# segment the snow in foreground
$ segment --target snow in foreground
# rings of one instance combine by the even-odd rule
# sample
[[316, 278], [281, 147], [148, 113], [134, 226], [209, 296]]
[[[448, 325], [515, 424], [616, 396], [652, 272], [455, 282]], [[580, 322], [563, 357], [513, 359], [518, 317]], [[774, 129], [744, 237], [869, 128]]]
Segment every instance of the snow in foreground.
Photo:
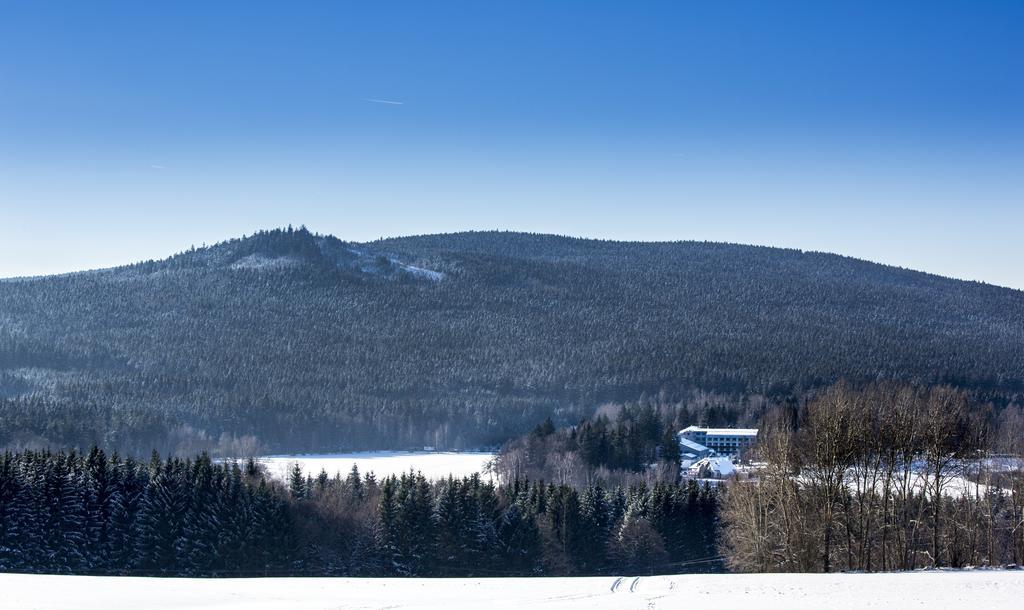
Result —
[[379, 451], [330, 454], [268, 456], [259, 459], [273, 476], [285, 478], [296, 461], [305, 473], [315, 476], [323, 469], [332, 477], [339, 472], [344, 477], [351, 469], [354, 463], [361, 473], [373, 472], [379, 478], [412, 470], [421, 472], [429, 479], [445, 478], [450, 474], [457, 478], [476, 473], [484, 474], [486, 464], [495, 456], [489, 452], [411, 452]]
[[376, 609], [391, 608], [463, 610], [595, 608], [600, 609], [739, 608], [760, 610], [893, 608], [919, 607], [931, 610], [947, 608], [1019, 609], [1024, 598], [1024, 570], [823, 575], [813, 574], [705, 575], [630, 577], [486, 579], [367, 579], [333, 578], [175, 579], [0, 574], [0, 608], [68, 609], [73, 608], [211, 608], [264, 609], [355, 608]]

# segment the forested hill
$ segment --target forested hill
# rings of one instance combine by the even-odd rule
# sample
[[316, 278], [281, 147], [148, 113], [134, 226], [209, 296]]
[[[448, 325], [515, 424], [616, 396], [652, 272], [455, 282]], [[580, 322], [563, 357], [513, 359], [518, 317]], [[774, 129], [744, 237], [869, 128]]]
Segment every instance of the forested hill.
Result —
[[843, 377], [853, 380], [895, 378], [919, 382], [948, 382], [1006, 400], [1024, 391], [1024, 292], [943, 278], [834, 255], [772, 248], [690, 242], [626, 243], [515, 233], [486, 232], [400, 238], [360, 244], [291, 229], [272, 231], [121, 268], [41, 278], [0, 281], [0, 445], [39, 444], [119, 447], [135, 451], [190, 449], [251, 435], [270, 450], [310, 450], [428, 445], [455, 447], [496, 443], [536, 425], [550, 414], [564, 422], [588, 415], [600, 402], [658, 394], [672, 401], [697, 388], [725, 394], [795, 395]]

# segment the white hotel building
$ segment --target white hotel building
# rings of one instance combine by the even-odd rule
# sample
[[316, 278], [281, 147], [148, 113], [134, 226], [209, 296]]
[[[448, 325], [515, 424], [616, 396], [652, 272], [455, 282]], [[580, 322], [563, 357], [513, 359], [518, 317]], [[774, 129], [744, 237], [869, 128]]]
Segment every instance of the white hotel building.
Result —
[[[687, 454], [692, 454], [699, 459], [708, 455], [725, 456], [734, 456], [743, 452], [755, 442], [759, 429], [729, 428], [707, 428], [696, 426], [689, 426], [678, 433], [677, 437], [680, 443], [682, 452], [685, 458]], [[707, 449], [711, 453], [705, 453], [701, 448]]]

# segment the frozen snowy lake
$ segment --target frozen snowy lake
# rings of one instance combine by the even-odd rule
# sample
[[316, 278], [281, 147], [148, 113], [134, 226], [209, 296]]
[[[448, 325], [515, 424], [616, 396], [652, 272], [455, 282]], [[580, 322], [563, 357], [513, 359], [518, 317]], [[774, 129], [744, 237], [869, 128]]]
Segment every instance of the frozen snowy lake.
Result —
[[643, 577], [529, 578], [490, 579], [296, 578], [197, 579], [0, 574], [0, 608], [68, 609], [75, 608], [223, 608], [255, 610], [298, 609], [381, 608], [466, 610], [535, 609], [668, 609], [691, 608], [778, 610], [849, 610], [867, 608], [897, 608], [1018, 610], [1024, 595], [1024, 571], [990, 571], [986, 570], [869, 574], [740, 574]]
[[259, 459], [273, 476], [285, 478], [295, 462], [299, 463], [305, 473], [315, 476], [323, 469], [332, 477], [339, 471], [344, 477], [355, 463], [361, 473], [374, 472], [379, 479], [392, 474], [397, 475], [411, 470], [422, 472], [425, 477], [432, 479], [446, 478], [450, 474], [458, 478], [479, 472], [485, 478], [491, 476], [485, 472], [487, 464], [496, 454], [489, 452], [418, 452], [378, 451], [329, 454], [285, 455], [266, 456]]

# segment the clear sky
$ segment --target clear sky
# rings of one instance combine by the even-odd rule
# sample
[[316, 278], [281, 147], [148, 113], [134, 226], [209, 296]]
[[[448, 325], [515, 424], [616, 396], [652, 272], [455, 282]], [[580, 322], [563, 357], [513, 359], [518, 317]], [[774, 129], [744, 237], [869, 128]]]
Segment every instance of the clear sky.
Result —
[[1024, 288], [1024, 3], [1017, 0], [842, 1], [500, 2], [0, 2], [0, 277], [68, 271], [127, 263], [290, 223], [355, 241], [383, 236], [498, 228], [634, 240], [714, 240], [830, 251], [956, 277]]

